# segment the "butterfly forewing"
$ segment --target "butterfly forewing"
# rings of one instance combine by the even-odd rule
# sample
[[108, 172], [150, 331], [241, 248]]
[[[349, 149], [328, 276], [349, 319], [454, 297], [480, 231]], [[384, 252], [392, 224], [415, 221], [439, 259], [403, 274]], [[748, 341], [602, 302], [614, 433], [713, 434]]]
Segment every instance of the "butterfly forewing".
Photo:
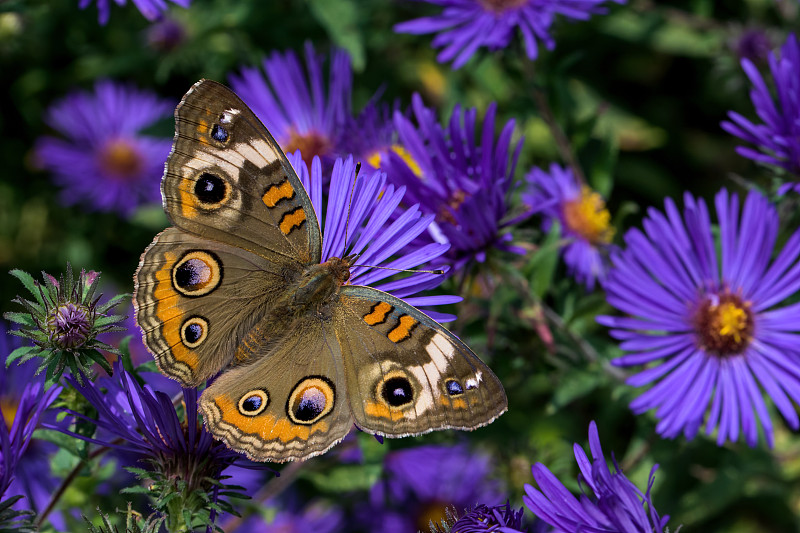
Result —
[[162, 193], [167, 214], [175, 225], [192, 233], [240, 247], [274, 261], [292, 259], [308, 264], [320, 261], [320, 229], [313, 207], [299, 179], [280, 148], [257, 117], [232, 91], [214, 81], [200, 80], [185, 96], [175, 111], [176, 131], [172, 152], [168, 160], [162, 186]]

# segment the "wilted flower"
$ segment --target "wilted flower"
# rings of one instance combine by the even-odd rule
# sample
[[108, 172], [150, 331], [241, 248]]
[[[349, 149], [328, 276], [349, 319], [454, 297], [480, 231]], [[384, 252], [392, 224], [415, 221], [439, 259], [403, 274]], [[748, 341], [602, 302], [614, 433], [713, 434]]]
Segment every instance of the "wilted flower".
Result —
[[5, 313], [5, 318], [21, 325], [20, 329], [9, 333], [32, 340], [34, 345], [17, 348], [8, 357], [6, 365], [17, 360], [23, 362], [35, 357], [43, 357], [37, 373], [46, 370], [46, 384], [57, 382], [67, 367], [80, 382], [92, 363], [98, 363], [110, 373], [111, 369], [105, 358], [98, 350], [119, 353], [117, 349], [97, 339], [98, 334], [122, 329], [117, 325], [126, 317], [109, 313], [128, 295], [116, 296], [103, 305], [99, 305], [100, 295], [95, 297], [99, 274], [93, 271], [83, 271], [74, 279], [71, 265], [67, 264], [67, 272], [58, 279], [44, 273], [44, 286], [26, 273], [17, 269], [10, 272], [34, 295], [34, 300], [27, 300], [18, 296], [14, 301], [24, 307], [25, 312]]
[[602, 450], [596, 424], [592, 421], [589, 427], [589, 444], [593, 460], [589, 459], [582, 448], [574, 443], [574, 454], [581, 473], [578, 479], [583, 492], [579, 499], [575, 498], [544, 464], [537, 463], [531, 468], [539, 490], [526, 483], [523, 501], [532, 512], [560, 532], [635, 533], [662, 532], [670, 516], [660, 518], [654, 507], [650, 494], [658, 464], [652, 468], [646, 493], [642, 493], [622, 472], [614, 458], [614, 472], [610, 470]]
[[[132, 0], [133, 3], [139, 10], [145, 18], [151, 21], [158, 19], [167, 8], [166, 0]], [[109, 20], [111, 0], [95, 0], [98, 8], [98, 20], [101, 25], [105, 25]], [[169, 0], [172, 2], [184, 8], [188, 8], [192, 0]], [[90, 5], [93, 0], [80, 0], [79, 5], [79, 9], [84, 9]], [[118, 5], [124, 5], [127, 0], [113, 0]]]
[[[400, 141], [406, 151], [402, 155], [392, 150], [386, 163], [381, 160], [381, 168], [386, 171], [391, 181], [406, 188], [406, 201], [418, 203], [423, 212], [436, 215], [435, 223], [429, 231], [435, 241], [448, 243], [452, 246], [443, 260], [458, 271], [475, 261], [484, 262], [489, 250], [496, 249], [522, 253], [522, 250], [510, 244], [512, 236], [503, 230], [520, 218], [509, 219], [509, 204], [515, 167], [522, 145], [521, 138], [511, 152], [511, 140], [515, 122], [509, 119], [496, 141], [494, 131], [496, 104], [489, 105], [482, 126], [478, 125], [476, 108], [463, 110], [457, 105], [449, 121], [444, 127], [440, 125], [433, 111], [425, 107], [418, 94], [414, 94], [412, 104], [418, 126], [414, 126], [408, 118], [396, 110], [394, 118]], [[476, 125], [480, 131], [476, 137]]]
[[548, 173], [536, 167], [526, 177], [531, 187], [523, 197], [523, 201], [535, 210], [539, 210], [544, 217], [543, 226], [544, 231], [549, 231], [554, 222], [559, 222], [562, 234], [569, 240], [561, 251], [569, 273], [589, 290], [593, 289], [596, 282], [604, 279], [608, 266], [607, 256], [614, 233], [609, 212], [602, 197], [588, 186], [580, 184], [571, 169], [552, 164]]
[[171, 144], [171, 139], [147, 136], [139, 132], [159, 120], [169, 117], [175, 105], [148, 91], [141, 91], [129, 86], [105, 80], [96, 83], [94, 92], [74, 92], [51, 106], [47, 111], [46, 122], [66, 138], [44, 136], [37, 141], [35, 148], [37, 164], [53, 173], [54, 181], [62, 187], [61, 198], [67, 204], [81, 204], [98, 211], [113, 211], [128, 217], [141, 204], [156, 204], [160, 202], [159, 185]]
[[[797, 96], [800, 92], [800, 45], [795, 34], [790, 34], [779, 55], [774, 52], [767, 58], [774, 87], [774, 96], [767, 83], [751, 60], [747, 58], [741, 59], [741, 65], [753, 85], [750, 95], [755, 111], [762, 123], [756, 123], [733, 111], [728, 112], [729, 121], [724, 121], [720, 124], [725, 131], [755, 145], [756, 149], [742, 146], [737, 147], [737, 152], [741, 155], [757, 162], [773, 165], [800, 176], [800, 100]], [[783, 193], [792, 188], [800, 191], [800, 186], [794, 183], [783, 185], [779, 192]]]
[[323, 58], [316, 54], [311, 43], [307, 43], [305, 49], [307, 77], [297, 55], [292, 51], [282, 53], [275, 52], [263, 60], [263, 69], [266, 74], [266, 81], [259, 68], [243, 67], [240, 74], [230, 74], [230, 86], [253, 111], [264, 124], [286, 154], [299, 150], [309, 165], [314, 156], [331, 157], [338, 153], [335, 145], [351, 109], [352, 75], [349, 55], [344, 50], [335, 50], [331, 57], [329, 82], [326, 90], [322, 72]]
[[632, 317], [599, 316], [597, 321], [611, 328], [611, 336], [621, 340], [620, 348], [628, 353], [612, 362], [619, 366], [647, 365], [645, 369], [627, 380], [633, 386], [654, 385], [630, 404], [637, 414], [656, 408], [657, 432], [671, 439], [682, 433], [691, 440], [706, 419], [706, 434], [717, 430], [717, 444], [739, 440], [741, 430], [749, 446], [757, 444], [760, 425], [770, 447], [773, 443], [772, 423], [761, 389], [767, 392], [790, 427], [798, 429], [800, 421], [791, 400], [800, 403], [800, 305], [784, 302], [800, 290], [800, 230], [791, 235], [780, 252], [774, 256], [779, 227], [778, 211], [758, 192], [750, 191], [740, 212], [740, 197], [723, 189], [714, 198], [719, 224], [718, 233], [712, 229], [706, 202], [685, 193], [683, 217], [671, 199], [665, 201], [666, 215], [652, 208], [643, 223], [645, 232], [633, 228], [625, 235], [626, 250], [611, 256], [613, 265], [604, 284], [609, 303]]
[[424, 0], [429, 3], [444, 7], [439, 15], [415, 19], [395, 25], [395, 32], [416, 34], [437, 33], [432, 44], [434, 48], [444, 48], [437, 57], [439, 62], [453, 61], [453, 68], [457, 69], [464, 65], [480, 46], [484, 46], [493, 51], [505, 48], [509, 45], [517, 30], [522, 34], [527, 57], [534, 60], [538, 54], [538, 41], [543, 41], [548, 50], [552, 50], [556, 44], [549, 32], [557, 14], [571, 19], [582, 20], [590, 19], [591, 15], [606, 12], [601, 6], [606, 0]]

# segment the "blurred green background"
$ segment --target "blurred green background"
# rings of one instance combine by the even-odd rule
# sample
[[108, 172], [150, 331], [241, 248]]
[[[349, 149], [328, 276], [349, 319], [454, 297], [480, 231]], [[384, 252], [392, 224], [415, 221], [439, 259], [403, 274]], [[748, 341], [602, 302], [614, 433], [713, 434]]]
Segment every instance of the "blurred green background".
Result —
[[[556, 50], [540, 49], [540, 59], [528, 63], [519, 45], [498, 53], [482, 51], [458, 72], [437, 62], [428, 36], [394, 34], [392, 25], [436, 10], [423, 3], [370, 0], [241, 1], [195, 0], [188, 11], [171, 5], [168, 15], [186, 30], [184, 40], [168, 50], [148, 42], [149, 24], [133, 6], [112, 6], [109, 25], [98, 26], [96, 6], [80, 11], [76, 1], [8, 0], [0, 2], [0, 69], [4, 96], [0, 101], [0, 158], [0, 271], [61, 272], [68, 261], [76, 267], [102, 271], [110, 290], [130, 292], [139, 255], [167, 221], [159, 205], [140, 210], [130, 221], [109, 213], [88, 213], [82, 205], [63, 207], [48, 174], [35, 168], [31, 151], [36, 138], [51, 132], [42, 119], [47, 106], [76, 88], [90, 89], [99, 77], [131, 82], [176, 102], [200, 77], [226, 82], [229, 73], [256, 64], [272, 50], [300, 50], [310, 40], [319, 53], [339, 45], [350, 52], [355, 70], [353, 108], [356, 112], [380, 89], [386, 102], [398, 99], [405, 108], [415, 90], [446, 117], [456, 103], [483, 109], [492, 101], [498, 102], [498, 126], [513, 117], [526, 141], [517, 171], [519, 179], [533, 166], [545, 166], [561, 157], [533, 93], [541, 90], [559, 126], [565, 131], [591, 184], [607, 197], [621, 238], [625, 227], [637, 225], [648, 206], [662, 207], [664, 197], [679, 199], [685, 189], [709, 198], [721, 187], [738, 188], [744, 179], [767, 184], [766, 172], [734, 152], [737, 141], [718, 127], [729, 109], [753, 118], [748, 82], [739, 65], [738, 47], [744, 33], [762, 31], [777, 49], [789, 31], [800, 28], [800, 4], [793, 0], [631, 2], [610, 5], [610, 14], [579, 23], [558, 22], [554, 28]], [[652, 415], [634, 416], [626, 406], [635, 394], [604, 363], [618, 350], [593, 317], [609, 310], [599, 292], [587, 295], [566, 278], [545, 249], [511, 264], [533, 288], [533, 298], [521, 299], [517, 288], [503, 281], [490, 298], [474, 297], [454, 309], [460, 317], [454, 327], [501, 377], [509, 395], [510, 411], [487, 429], [468, 437], [498, 457], [498, 475], [507, 480], [512, 503], [521, 504], [522, 483], [531, 482], [530, 464], [539, 460], [565, 481], [575, 477], [571, 442], [586, 442], [586, 420], [597, 419], [606, 454], [614, 450], [627, 475], [642, 489], [652, 464], [661, 463], [653, 498], [660, 513], [672, 515], [671, 530], [684, 523], [683, 531], [776, 532], [800, 531], [800, 442], [776, 414], [776, 448], [770, 451], [762, 441], [754, 450], [741, 443], [717, 447], [712, 438], [667, 441], [654, 437]], [[16, 309], [10, 301], [22, 288], [7, 274], [0, 281], [0, 312]], [[550, 309], [563, 327], [552, 326], [555, 341], [547, 347], [535, 330]], [[454, 436], [440, 434], [388, 443], [389, 448], [454, 440]], [[515, 233], [519, 240], [542, 243], [535, 218]], [[166, 119], [148, 132], [172, 137], [173, 122]], [[306, 486], [307, 491], [320, 490], [319, 482]]]

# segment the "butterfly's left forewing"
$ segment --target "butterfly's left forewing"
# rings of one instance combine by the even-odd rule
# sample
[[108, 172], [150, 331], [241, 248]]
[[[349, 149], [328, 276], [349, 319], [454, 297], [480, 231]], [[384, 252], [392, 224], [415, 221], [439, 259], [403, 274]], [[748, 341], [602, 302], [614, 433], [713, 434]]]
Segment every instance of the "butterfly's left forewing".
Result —
[[501, 383], [491, 370], [459, 339], [435, 321], [403, 300], [373, 288], [360, 286], [343, 286], [340, 295], [340, 305], [335, 317], [337, 335], [342, 348], [351, 411], [358, 426], [365, 431], [391, 437], [415, 435], [446, 428], [469, 430], [488, 424], [507, 409], [507, 400]]

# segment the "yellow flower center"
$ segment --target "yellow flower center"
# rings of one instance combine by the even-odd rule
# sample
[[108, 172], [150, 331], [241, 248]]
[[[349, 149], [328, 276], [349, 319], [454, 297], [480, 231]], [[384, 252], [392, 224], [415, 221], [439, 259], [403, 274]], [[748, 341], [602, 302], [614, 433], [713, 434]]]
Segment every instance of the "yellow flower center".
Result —
[[729, 355], [741, 354], [752, 340], [754, 325], [750, 302], [743, 301], [739, 296], [726, 291], [716, 299], [708, 299], [703, 302], [695, 315], [695, 326], [701, 348], [707, 352], [722, 356]]
[[284, 142], [282, 147], [286, 153], [290, 153], [299, 150], [305, 163], [310, 166], [314, 156], [322, 156], [330, 152], [332, 144], [328, 137], [316, 131], [312, 130], [303, 134], [298, 133], [296, 130], [291, 130], [288, 141]]
[[122, 179], [134, 178], [139, 175], [142, 170], [143, 163], [141, 155], [129, 141], [121, 139], [115, 139], [106, 143], [104, 147], [100, 150], [99, 157], [100, 166], [108, 173]]
[[492, 11], [496, 13], [502, 13], [508, 10], [520, 7], [526, 4], [530, 0], [480, 0], [480, 2], [488, 11]]
[[613, 239], [614, 229], [610, 223], [610, 214], [606, 207], [605, 202], [599, 194], [586, 186], [582, 186], [580, 198], [563, 203], [563, 215], [566, 228], [593, 244], [608, 244]]
[[2, 416], [9, 431], [10, 431], [12, 425], [17, 411], [18, 404], [15, 402], [7, 398], [2, 398], [0, 401], [0, 412], [2, 412]]
[[[389, 149], [400, 157], [414, 174], [414, 175], [421, 178], [422, 171], [415, 159], [413, 157], [402, 145], [394, 144]], [[380, 168], [384, 154], [384, 150], [376, 150], [367, 158], [367, 162], [374, 168]]]

